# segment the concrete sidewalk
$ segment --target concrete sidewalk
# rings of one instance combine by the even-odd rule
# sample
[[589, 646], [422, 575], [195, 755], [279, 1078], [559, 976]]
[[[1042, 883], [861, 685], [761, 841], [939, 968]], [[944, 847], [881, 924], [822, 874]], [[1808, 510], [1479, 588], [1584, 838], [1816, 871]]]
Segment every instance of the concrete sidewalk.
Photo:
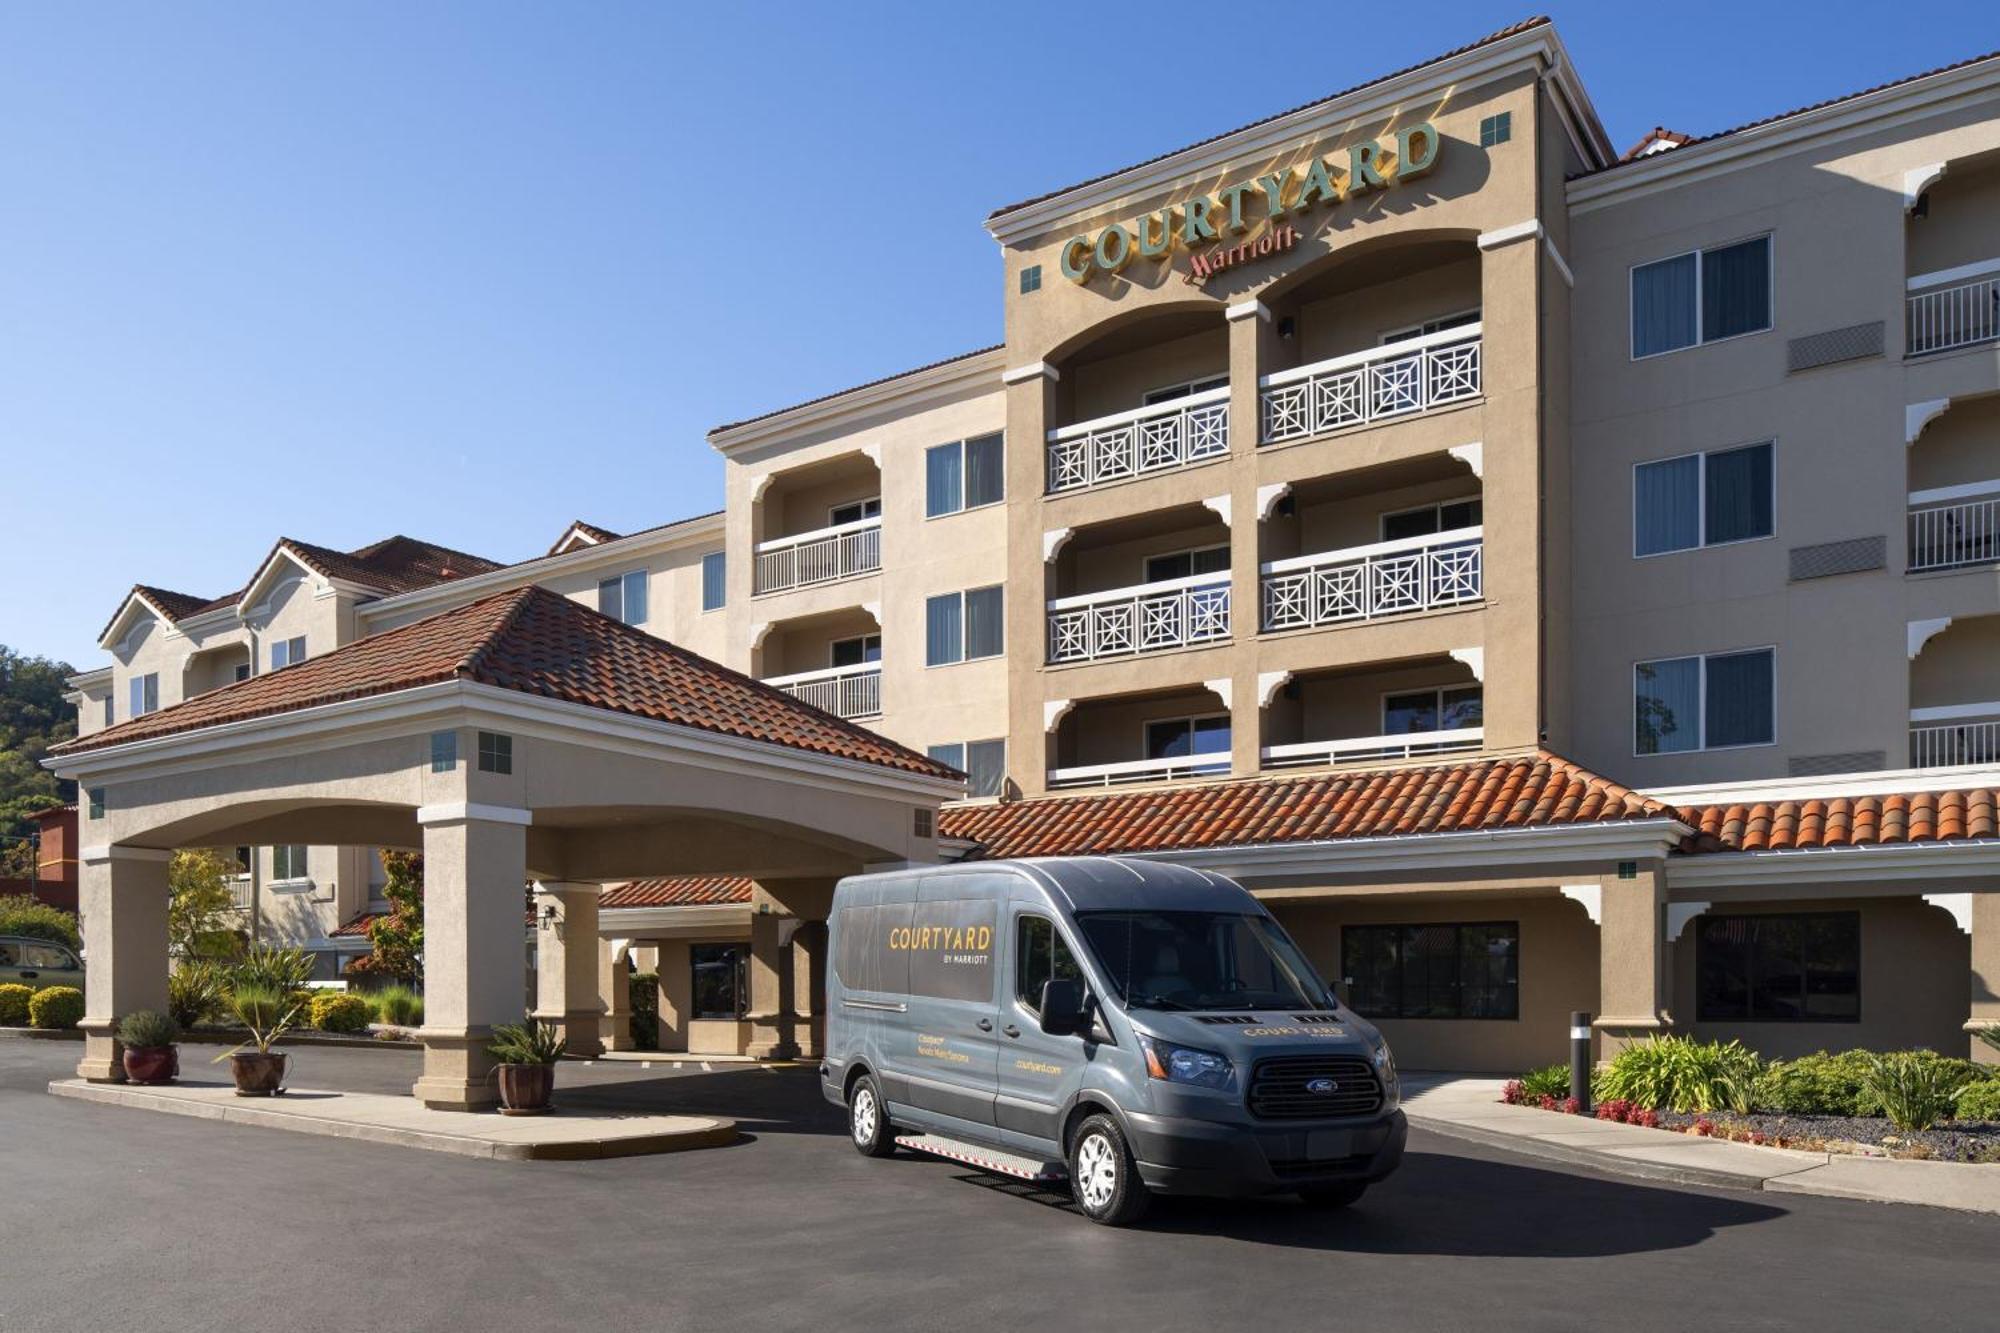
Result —
[[1757, 1146], [1502, 1104], [1503, 1080], [1420, 1075], [1406, 1077], [1403, 1107], [1412, 1124], [1439, 1133], [1568, 1164], [1671, 1183], [1828, 1196], [2000, 1213], [2000, 1166], [1883, 1159]]

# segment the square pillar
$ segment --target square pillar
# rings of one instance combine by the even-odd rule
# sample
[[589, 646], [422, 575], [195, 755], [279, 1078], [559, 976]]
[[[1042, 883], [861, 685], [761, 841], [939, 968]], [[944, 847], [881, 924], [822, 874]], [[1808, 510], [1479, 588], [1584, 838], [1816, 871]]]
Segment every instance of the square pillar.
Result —
[[528, 811], [496, 806], [461, 804], [421, 808], [418, 814], [424, 837], [424, 962], [426, 1001], [423, 1072], [412, 1093], [433, 1109], [474, 1110], [494, 1106], [498, 1096], [488, 1046], [495, 1026], [522, 1021], [526, 1009], [524, 908]]
[[772, 912], [756, 912], [751, 917], [750, 988], [750, 1014], [752, 1037], [746, 1053], [760, 1059], [790, 1060], [800, 1055], [792, 1004], [793, 979], [788, 968], [786, 936], [795, 919]]
[[690, 941], [678, 939], [666, 939], [657, 942], [658, 966], [659, 1049], [663, 1051], [684, 1051], [688, 1049], [689, 1025], [692, 1008], [692, 967]]
[[[537, 991], [534, 1017], [563, 1031], [570, 1055], [595, 1056], [604, 1049], [601, 1032], [605, 1011], [598, 974], [600, 951], [598, 946], [599, 884], [584, 882], [539, 882], [536, 887]], [[554, 908], [554, 918], [547, 921], [544, 907]]]
[[795, 1037], [802, 1057], [817, 1057], [824, 1049], [824, 1009], [827, 926], [823, 921], [802, 921], [794, 933], [791, 941], [792, 1009], [796, 1019]]
[[87, 962], [85, 982], [84, 1053], [77, 1067], [78, 1076], [94, 1082], [123, 1082], [122, 1050], [114, 1035], [120, 1019], [136, 1011], [149, 1009], [164, 1013], [167, 1007], [168, 949], [169, 851], [114, 846], [85, 848], [81, 859], [79, 904]]
[[599, 938], [597, 943], [600, 1016], [601, 1050], [624, 1051], [634, 1049], [630, 1028], [629, 969], [627, 962], [630, 941]]
[[[1663, 868], [1643, 862], [1634, 879], [1605, 877], [1596, 882], [1600, 947], [1600, 984], [1597, 1016], [1593, 1024], [1599, 1034], [1599, 1058], [1610, 1059], [1625, 1046], [1640, 1043], [1672, 1026], [1669, 1010], [1671, 971], [1666, 962], [1668, 946], [1664, 932], [1665, 885]], [[1590, 906], [1587, 897], [1566, 884], [1563, 892]]]
[[2000, 1050], [1979, 1039], [1976, 1033], [1988, 1029], [2000, 1031], [2000, 892], [1971, 893], [1971, 961], [1969, 1017], [1965, 1027], [1972, 1035], [1970, 1055], [1977, 1062], [2000, 1065]]

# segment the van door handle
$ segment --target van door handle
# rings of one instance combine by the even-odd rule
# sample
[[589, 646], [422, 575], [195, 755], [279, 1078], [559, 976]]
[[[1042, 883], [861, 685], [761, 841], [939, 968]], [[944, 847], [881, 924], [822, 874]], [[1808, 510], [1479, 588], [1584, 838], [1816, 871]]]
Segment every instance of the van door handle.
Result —
[[993, 1024], [990, 1019], [983, 1018], [979, 1018], [976, 1023], [978, 1029], [985, 1032], [989, 1032], [993, 1030]]
[[1011, 1038], [1018, 1038], [1021, 1034], [1019, 1027], [1013, 1024], [1007, 1024], [1003, 1030], [1006, 1035]]

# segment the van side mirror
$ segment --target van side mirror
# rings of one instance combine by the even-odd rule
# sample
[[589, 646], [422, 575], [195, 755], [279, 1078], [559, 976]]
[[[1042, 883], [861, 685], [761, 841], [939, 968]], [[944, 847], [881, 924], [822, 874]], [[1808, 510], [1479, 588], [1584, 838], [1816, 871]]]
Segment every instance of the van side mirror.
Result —
[[1051, 979], [1043, 983], [1040, 999], [1040, 1027], [1043, 1032], [1052, 1035], [1075, 1035], [1088, 1031], [1091, 1022], [1086, 1003], [1087, 994], [1081, 981], [1074, 979]]

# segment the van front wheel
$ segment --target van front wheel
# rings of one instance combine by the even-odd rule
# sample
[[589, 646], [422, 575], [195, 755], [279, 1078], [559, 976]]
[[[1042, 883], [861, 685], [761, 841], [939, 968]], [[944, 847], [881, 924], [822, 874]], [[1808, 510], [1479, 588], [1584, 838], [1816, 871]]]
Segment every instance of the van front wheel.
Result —
[[1110, 1226], [1130, 1225], [1144, 1214], [1150, 1202], [1150, 1193], [1137, 1174], [1133, 1159], [1118, 1123], [1107, 1114], [1094, 1114], [1081, 1123], [1072, 1141], [1069, 1163], [1074, 1196], [1082, 1212], [1093, 1221]]
[[848, 1097], [849, 1124], [851, 1140], [858, 1152], [870, 1157], [887, 1157], [896, 1151], [892, 1128], [874, 1076], [864, 1074], [855, 1084]]

